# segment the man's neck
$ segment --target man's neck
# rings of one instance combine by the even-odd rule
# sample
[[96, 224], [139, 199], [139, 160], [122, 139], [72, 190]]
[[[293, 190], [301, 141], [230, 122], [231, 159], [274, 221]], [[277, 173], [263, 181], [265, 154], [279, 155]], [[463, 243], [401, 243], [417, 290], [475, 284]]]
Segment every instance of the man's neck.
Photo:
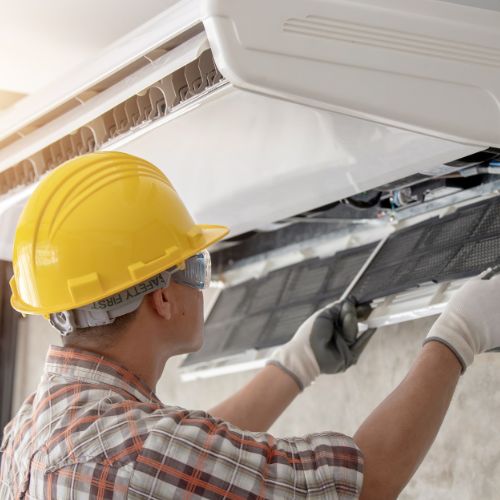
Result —
[[163, 358], [146, 345], [142, 346], [135, 346], [129, 345], [125, 342], [119, 342], [119, 345], [108, 347], [102, 347], [90, 345], [70, 344], [66, 344], [66, 347], [71, 347], [86, 350], [102, 356], [122, 366], [132, 373], [145, 383], [150, 390], [155, 392], [157, 383], [163, 372], [164, 367], [168, 358]]

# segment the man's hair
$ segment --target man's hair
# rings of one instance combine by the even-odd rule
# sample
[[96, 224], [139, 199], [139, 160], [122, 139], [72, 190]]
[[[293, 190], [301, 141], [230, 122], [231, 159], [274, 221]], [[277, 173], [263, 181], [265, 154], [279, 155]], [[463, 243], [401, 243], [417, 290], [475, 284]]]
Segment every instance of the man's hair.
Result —
[[134, 319], [139, 309], [116, 318], [112, 324], [86, 328], [78, 328], [73, 332], [65, 336], [61, 336], [63, 346], [68, 347], [107, 349], [120, 340], [120, 338], [130, 324]]

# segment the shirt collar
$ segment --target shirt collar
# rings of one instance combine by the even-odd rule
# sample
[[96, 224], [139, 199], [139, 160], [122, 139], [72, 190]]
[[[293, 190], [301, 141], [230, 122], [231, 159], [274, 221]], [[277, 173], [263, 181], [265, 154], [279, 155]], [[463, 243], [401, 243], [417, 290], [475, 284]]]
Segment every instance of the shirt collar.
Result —
[[47, 353], [45, 368], [45, 373], [54, 373], [77, 380], [92, 383], [106, 384], [126, 391], [141, 402], [158, 404], [162, 404], [155, 394], [142, 380], [127, 369], [115, 362], [96, 353], [78, 349], [51, 345]]

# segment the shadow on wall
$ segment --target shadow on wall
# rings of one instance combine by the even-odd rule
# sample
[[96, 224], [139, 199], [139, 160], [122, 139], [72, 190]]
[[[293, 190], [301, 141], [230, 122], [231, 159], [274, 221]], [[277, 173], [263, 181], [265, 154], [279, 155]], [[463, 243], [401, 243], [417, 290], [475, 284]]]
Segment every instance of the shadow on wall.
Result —
[[0, 110], [6, 109], [25, 96], [24, 95], [24, 94], [19, 93], [10, 91], [0, 90]]

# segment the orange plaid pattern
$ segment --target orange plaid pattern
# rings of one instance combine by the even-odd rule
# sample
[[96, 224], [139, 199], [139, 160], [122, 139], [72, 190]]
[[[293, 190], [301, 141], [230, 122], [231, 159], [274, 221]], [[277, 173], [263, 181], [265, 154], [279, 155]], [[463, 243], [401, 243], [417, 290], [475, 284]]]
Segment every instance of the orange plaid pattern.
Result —
[[45, 371], [37, 391], [26, 400], [15, 417], [5, 428], [0, 475], [0, 498], [4, 500], [23, 499], [57, 500], [64, 499], [180, 499], [197, 498], [220, 499], [311, 498], [352, 499], [358, 497], [361, 488], [363, 464], [361, 453], [350, 437], [333, 433], [314, 434], [301, 438], [278, 439], [266, 433], [254, 433], [241, 430], [204, 412], [163, 405], [149, 388], [129, 371], [113, 362], [95, 354], [79, 350], [52, 346], [48, 352]]

